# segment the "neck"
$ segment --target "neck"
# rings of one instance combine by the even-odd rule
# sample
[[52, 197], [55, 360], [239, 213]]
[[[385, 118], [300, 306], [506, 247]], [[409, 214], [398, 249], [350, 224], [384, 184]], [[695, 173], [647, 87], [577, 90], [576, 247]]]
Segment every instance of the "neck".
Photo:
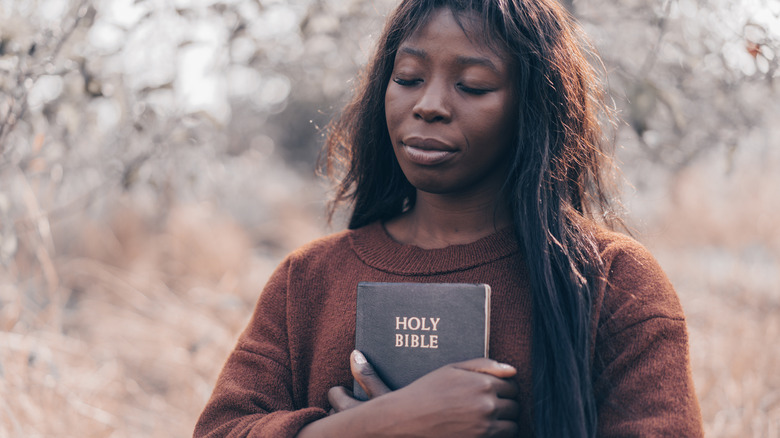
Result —
[[491, 195], [480, 193], [463, 196], [434, 194], [418, 191], [415, 204], [413, 208], [401, 215], [388, 221], [385, 226], [389, 234], [398, 242], [417, 246], [426, 249], [442, 248], [447, 246], [470, 243], [490, 235], [511, 224], [511, 215], [507, 204], [504, 199], [495, 193]]

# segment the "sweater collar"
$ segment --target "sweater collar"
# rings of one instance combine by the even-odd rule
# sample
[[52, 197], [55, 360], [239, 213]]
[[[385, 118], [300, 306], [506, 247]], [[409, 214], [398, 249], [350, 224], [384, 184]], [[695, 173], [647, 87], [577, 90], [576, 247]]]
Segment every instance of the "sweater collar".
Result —
[[511, 226], [469, 244], [453, 245], [439, 249], [425, 249], [412, 245], [401, 244], [392, 239], [381, 222], [377, 221], [351, 232], [350, 239], [353, 250], [362, 261], [373, 268], [396, 274], [409, 275], [432, 275], [460, 271], [489, 263], [508, 256], [518, 251], [518, 245]]

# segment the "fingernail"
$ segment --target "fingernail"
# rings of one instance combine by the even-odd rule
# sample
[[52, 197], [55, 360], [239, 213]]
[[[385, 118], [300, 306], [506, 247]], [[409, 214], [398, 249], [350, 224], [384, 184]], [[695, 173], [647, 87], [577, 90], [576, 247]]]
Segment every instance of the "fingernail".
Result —
[[352, 354], [353, 356], [353, 360], [354, 360], [356, 364], [361, 365], [368, 363], [365, 357], [361, 352], [357, 350], [353, 350]]
[[512, 366], [508, 364], [503, 363], [499, 363], [498, 366], [502, 369], [513, 370], [516, 369]]

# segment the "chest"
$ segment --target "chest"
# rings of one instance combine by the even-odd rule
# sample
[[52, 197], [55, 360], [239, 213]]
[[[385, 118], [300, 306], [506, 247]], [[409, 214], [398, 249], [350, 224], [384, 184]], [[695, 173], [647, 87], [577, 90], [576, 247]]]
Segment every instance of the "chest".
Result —
[[489, 346], [489, 356], [495, 360], [513, 365], [519, 372], [516, 379], [521, 391], [521, 397], [530, 401], [531, 387], [531, 305], [529, 288], [524, 273], [510, 269], [516, 267], [508, 261], [505, 269], [475, 269], [438, 276], [418, 279], [378, 272], [365, 273], [348, 284], [322, 284], [315, 290], [309, 289], [305, 297], [297, 297], [307, 302], [301, 309], [301, 317], [288, 319], [289, 339], [295, 393], [305, 395], [301, 401], [307, 405], [327, 407], [327, 390], [334, 386], [344, 386], [351, 388], [353, 380], [349, 370], [349, 355], [354, 348], [355, 330], [355, 293], [358, 281], [423, 282], [488, 283], [491, 287], [491, 318]]

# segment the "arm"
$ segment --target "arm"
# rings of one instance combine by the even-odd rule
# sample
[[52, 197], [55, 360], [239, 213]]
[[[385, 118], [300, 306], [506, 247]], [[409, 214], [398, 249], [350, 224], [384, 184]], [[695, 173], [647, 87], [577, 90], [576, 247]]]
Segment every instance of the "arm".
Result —
[[608, 341], [616, 351], [605, 355], [600, 377], [596, 381], [594, 388], [599, 406], [599, 437], [626, 436], [678, 436], [693, 437], [702, 436], [701, 416], [692, 382], [687, 351], [687, 339], [684, 321], [657, 317], [627, 328], [611, 337]]
[[212, 395], [200, 417], [194, 432], [194, 437], [292, 437], [307, 423], [326, 416], [324, 409], [301, 406], [297, 403], [293, 388], [286, 329], [286, 293], [288, 281], [289, 260], [280, 266], [272, 276], [261, 295], [249, 324], [240, 337], [236, 346], [223, 368]]
[[639, 436], [676, 436], [695, 437], [703, 435], [701, 415], [693, 385], [689, 360], [687, 331], [683, 312], [674, 289], [656, 261], [645, 249], [634, 241], [620, 245], [620, 250], [607, 255], [609, 274], [596, 339], [596, 350], [594, 356], [594, 391], [598, 407], [598, 437]]
[[518, 387], [509, 379], [517, 373], [513, 367], [487, 359], [476, 359], [449, 365], [432, 372], [402, 389], [391, 393], [359, 352], [352, 352], [351, 367], [354, 377], [372, 399], [366, 402], [356, 401], [345, 388], [337, 387], [330, 390], [329, 397], [335, 411], [333, 415], [310, 424], [300, 431], [299, 438], [320, 437], [392, 437], [396, 436], [413, 437], [514, 437], [517, 433], [516, 419], [520, 408], [515, 400]]

